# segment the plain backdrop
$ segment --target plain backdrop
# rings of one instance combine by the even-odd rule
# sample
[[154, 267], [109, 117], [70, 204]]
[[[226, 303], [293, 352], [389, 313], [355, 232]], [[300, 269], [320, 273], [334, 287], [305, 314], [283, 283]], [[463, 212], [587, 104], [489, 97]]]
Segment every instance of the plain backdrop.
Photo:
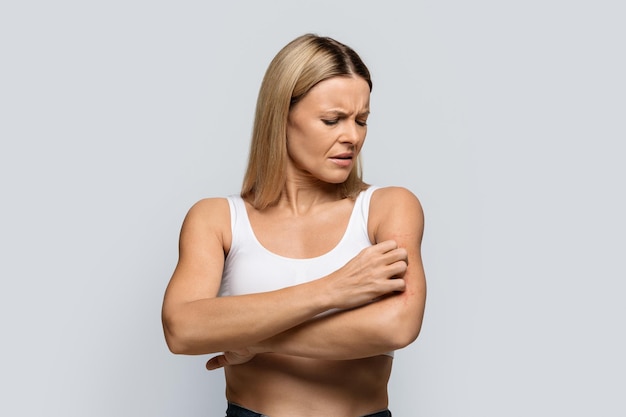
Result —
[[421, 200], [427, 216], [423, 252], [430, 291], [422, 334], [412, 346], [397, 352], [390, 387], [390, 407], [397, 417], [625, 416], [625, 399], [625, 223], [626, 56], [624, 52], [626, 6], [621, 1], [484, 1], [232, 1], [4, 1], [0, 6], [0, 326], [1, 416], [221, 416], [225, 409], [223, 371], [206, 372], [206, 356], [188, 357], [168, 353], [159, 320], [162, 296], [176, 262], [178, 231], [188, 208], [200, 198], [238, 193], [246, 161], [256, 95], [265, 69], [276, 52], [294, 37], [310, 32], [333, 37], [357, 49], [373, 75], [372, 114], [363, 155], [366, 182], [409, 187]]

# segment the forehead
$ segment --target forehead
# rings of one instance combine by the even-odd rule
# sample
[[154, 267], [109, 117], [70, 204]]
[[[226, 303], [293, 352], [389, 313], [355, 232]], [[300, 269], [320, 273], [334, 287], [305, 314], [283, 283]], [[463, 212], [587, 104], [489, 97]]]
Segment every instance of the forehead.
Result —
[[368, 83], [362, 78], [358, 76], [337, 76], [322, 81], [315, 85], [295, 106], [300, 107], [317, 108], [321, 110], [335, 108], [344, 110], [361, 112], [369, 109], [370, 91]]

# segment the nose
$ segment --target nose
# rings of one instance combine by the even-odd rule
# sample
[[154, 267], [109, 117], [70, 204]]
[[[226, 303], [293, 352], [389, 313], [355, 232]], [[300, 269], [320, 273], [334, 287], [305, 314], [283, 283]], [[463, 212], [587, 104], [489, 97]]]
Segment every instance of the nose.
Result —
[[356, 121], [350, 121], [344, 125], [345, 127], [342, 133], [341, 138], [341, 142], [350, 144], [355, 146], [363, 139], [364, 135], [363, 128], [357, 125]]

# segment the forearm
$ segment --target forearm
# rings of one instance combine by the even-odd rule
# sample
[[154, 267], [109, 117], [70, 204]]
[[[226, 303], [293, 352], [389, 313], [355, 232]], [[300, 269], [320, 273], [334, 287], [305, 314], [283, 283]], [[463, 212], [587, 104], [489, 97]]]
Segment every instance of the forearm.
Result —
[[331, 308], [332, 308], [322, 288], [324, 282], [318, 281], [270, 292], [238, 296], [200, 299], [164, 309], [163, 316], [164, 328], [168, 345], [174, 353], [193, 354], [201, 354], [240, 349], [252, 345], [300, 324]]
[[378, 355], [404, 347], [413, 341], [419, 333], [424, 309], [406, 309], [406, 299], [409, 295], [404, 293], [390, 296], [362, 307], [313, 319], [261, 342], [250, 349], [254, 352], [270, 352], [321, 359], [336, 360], [348, 360]]

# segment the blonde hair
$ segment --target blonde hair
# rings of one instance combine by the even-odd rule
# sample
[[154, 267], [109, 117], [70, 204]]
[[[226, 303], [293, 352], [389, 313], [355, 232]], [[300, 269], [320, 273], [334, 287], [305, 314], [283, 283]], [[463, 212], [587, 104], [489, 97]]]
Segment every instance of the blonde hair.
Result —
[[[304, 97], [313, 86], [326, 79], [337, 76], [359, 76], [367, 82], [371, 92], [372, 84], [369, 71], [356, 52], [347, 46], [329, 37], [322, 37], [312, 34], [306, 34], [295, 39], [281, 49], [271, 62], [265, 74], [258, 96], [248, 164], [242, 187], [241, 196], [249, 199], [256, 209], [262, 209], [277, 203], [286, 182], [286, 169], [288, 158], [286, 143], [287, 120], [291, 107]], [[345, 182], [337, 185], [340, 189], [343, 196], [354, 198], [368, 186], [363, 181], [360, 161], [358, 160]]]

